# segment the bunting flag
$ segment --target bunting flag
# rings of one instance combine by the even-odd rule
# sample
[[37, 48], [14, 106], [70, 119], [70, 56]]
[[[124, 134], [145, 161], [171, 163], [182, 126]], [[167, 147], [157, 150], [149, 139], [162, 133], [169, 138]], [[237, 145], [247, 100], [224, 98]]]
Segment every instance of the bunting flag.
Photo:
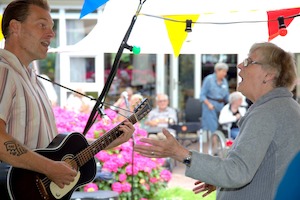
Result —
[[[4, 37], [1, 30], [3, 29], [0, 28], [0, 42]], [[3, 27], [2, 26], [2, 15], [0, 13], [0, 27]]]
[[[281, 10], [267, 11], [268, 20], [268, 24], [269, 40], [270, 41], [279, 35], [279, 28], [278, 17], [282, 16], [284, 18], [299, 14], [300, 10], [300, 7], [296, 8], [282, 9]], [[286, 26], [287, 28], [291, 22], [292, 22], [294, 18], [293, 17], [291, 18], [285, 19], [284, 22]]]
[[109, 0], [85, 0], [81, 11], [80, 18], [82, 18], [86, 15], [92, 12], [93, 12], [99, 7], [106, 3]]
[[[186, 20], [192, 20], [191, 28], [192, 27], [193, 28], [195, 21], [196, 23], [200, 15], [199, 14], [196, 14], [192, 15], [165, 15], [162, 17], [166, 19], [164, 20], [167, 30], [169, 39], [173, 48], [173, 50], [175, 57], [178, 57], [183, 44], [187, 37], [187, 33], [188, 34], [185, 30], [186, 26]], [[168, 19], [172, 19], [173, 20], [168, 20]], [[178, 22], [179, 20], [180, 22], [180, 23]]]

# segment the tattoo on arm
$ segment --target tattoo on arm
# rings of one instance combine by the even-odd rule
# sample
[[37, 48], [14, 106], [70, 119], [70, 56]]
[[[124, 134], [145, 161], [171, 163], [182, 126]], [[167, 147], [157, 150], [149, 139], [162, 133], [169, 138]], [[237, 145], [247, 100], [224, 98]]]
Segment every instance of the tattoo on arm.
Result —
[[12, 155], [17, 156], [21, 156], [23, 154], [27, 153], [27, 149], [22, 146], [16, 142], [14, 141], [8, 141], [3, 144], [6, 146], [7, 153], [8, 152]]

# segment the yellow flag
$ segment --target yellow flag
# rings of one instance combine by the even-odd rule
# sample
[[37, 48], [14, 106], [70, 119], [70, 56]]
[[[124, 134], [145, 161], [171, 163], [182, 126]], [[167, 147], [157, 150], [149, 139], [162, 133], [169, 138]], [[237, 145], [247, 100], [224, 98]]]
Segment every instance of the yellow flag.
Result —
[[1, 29], [2, 25], [2, 16], [0, 13], [0, 42], [4, 37], [2, 33], [2, 27]]
[[188, 15], [164, 15], [165, 20], [164, 20], [167, 30], [170, 41], [173, 48], [173, 50], [175, 57], [178, 57], [183, 44], [187, 37], [187, 33], [188, 34], [185, 30], [186, 26], [186, 20], [192, 20], [192, 26], [193, 28], [195, 21], [196, 23], [200, 15], [198, 14], [190, 14]]

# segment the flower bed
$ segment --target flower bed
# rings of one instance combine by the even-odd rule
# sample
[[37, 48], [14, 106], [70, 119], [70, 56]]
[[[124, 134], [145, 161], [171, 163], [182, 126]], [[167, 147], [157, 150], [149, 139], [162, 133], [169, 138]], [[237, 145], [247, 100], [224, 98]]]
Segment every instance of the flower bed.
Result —
[[[133, 151], [134, 142], [138, 143], [140, 138], [147, 137], [147, 132], [139, 127], [139, 123], [135, 124], [134, 141], [131, 139], [127, 142], [113, 149], [101, 151], [95, 156], [99, 164], [96, 177], [93, 183], [90, 183], [79, 189], [89, 192], [89, 191], [104, 190], [112, 190], [119, 193], [119, 199], [132, 199], [133, 194], [134, 199], [141, 200], [150, 199], [154, 197], [158, 190], [166, 188], [168, 182], [171, 178], [171, 172], [163, 167], [165, 159], [157, 159], [144, 157]], [[85, 114], [80, 114], [68, 111], [58, 107], [54, 108], [54, 110], [58, 131], [59, 133], [76, 132], [82, 133], [88, 119], [89, 115]], [[98, 138], [117, 125], [114, 121], [117, 115], [114, 111], [107, 109], [106, 113], [110, 120], [99, 119], [90, 129], [86, 135], [87, 138]]]

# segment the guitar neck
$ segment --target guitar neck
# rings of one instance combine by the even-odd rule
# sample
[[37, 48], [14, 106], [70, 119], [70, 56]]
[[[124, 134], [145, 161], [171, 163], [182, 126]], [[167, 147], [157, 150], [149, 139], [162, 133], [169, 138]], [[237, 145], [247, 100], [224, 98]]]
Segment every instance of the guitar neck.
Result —
[[[123, 132], [119, 130], [120, 125], [124, 125], [124, 121], [103, 135], [94, 142], [89, 146], [88, 147], [77, 154], [74, 159], [79, 167], [83, 166], [83, 165], [91, 159], [100, 151], [104, 149], [112, 142], [121, 135], [122, 135]], [[134, 124], [138, 121], [135, 115], [136, 114], [132, 114], [128, 119], [132, 124]]]

